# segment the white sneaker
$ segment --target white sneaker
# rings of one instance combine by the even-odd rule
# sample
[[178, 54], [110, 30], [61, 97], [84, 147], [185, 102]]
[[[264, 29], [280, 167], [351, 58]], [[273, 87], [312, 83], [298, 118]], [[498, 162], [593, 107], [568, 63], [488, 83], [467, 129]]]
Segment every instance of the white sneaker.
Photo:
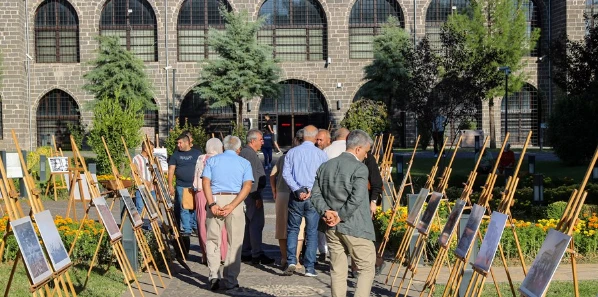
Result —
[[311, 272], [310, 272], [306, 270], [305, 274], [303, 274], [307, 277], [317, 277], [318, 275], [315, 271]]
[[287, 275], [291, 275], [295, 272], [296, 268], [296, 264], [289, 264], [284, 271], [284, 274]]

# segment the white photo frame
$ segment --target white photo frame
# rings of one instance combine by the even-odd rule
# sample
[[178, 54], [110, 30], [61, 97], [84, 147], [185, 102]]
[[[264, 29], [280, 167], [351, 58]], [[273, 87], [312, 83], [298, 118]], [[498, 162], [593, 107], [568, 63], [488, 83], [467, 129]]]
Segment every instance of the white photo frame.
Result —
[[50, 168], [50, 172], [53, 173], [67, 173], [70, 171], [68, 170], [69, 166], [68, 157], [51, 157], [49, 158], [48, 159], [48, 163]]
[[473, 262], [473, 267], [478, 269], [480, 271], [489, 272], [491, 266], [500, 242], [508, 217], [507, 215], [499, 212], [494, 211], [491, 216], [489, 224], [481, 246], [474, 263]]
[[125, 204], [128, 213], [132, 223], [133, 227], [139, 227], [143, 225], [143, 221], [127, 189], [119, 189], [119, 193]]
[[30, 217], [23, 217], [23, 218], [10, 222], [11, 226], [19, 247], [23, 259], [26, 266], [29, 278], [34, 286], [39, 285], [51, 277], [53, 273], [49, 266], [34, 228]]
[[54, 271], [60, 271], [72, 263], [55, 224], [52, 216], [49, 210], [44, 211], [33, 215], [36, 222], [45, 247]]
[[23, 172], [20, 161], [19, 154], [17, 153], [7, 153], [5, 154], [6, 158], [5, 166], [6, 168], [6, 172], [7, 178], [23, 178]]

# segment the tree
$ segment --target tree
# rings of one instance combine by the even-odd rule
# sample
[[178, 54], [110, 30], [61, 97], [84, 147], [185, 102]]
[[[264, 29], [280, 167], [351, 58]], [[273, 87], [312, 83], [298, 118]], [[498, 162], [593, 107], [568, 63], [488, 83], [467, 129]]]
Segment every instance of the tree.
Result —
[[222, 6], [220, 12], [226, 22], [225, 30], [210, 29], [209, 36], [209, 44], [219, 55], [218, 59], [208, 61], [203, 68], [199, 79], [200, 83], [195, 89], [204, 99], [211, 103], [210, 107], [222, 107], [237, 104], [237, 126], [242, 126], [242, 120], [245, 101], [258, 97], [271, 96], [277, 96], [279, 89], [278, 82], [281, 70], [272, 56], [272, 48], [257, 42], [257, 34], [265, 19], [261, 18], [254, 22], [250, 21], [248, 12], [244, 10], [238, 14], [228, 11]]
[[361, 99], [352, 103], [344, 118], [341, 122], [341, 126], [351, 130], [360, 129], [371, 135], [374, 135], [382, 132], [386, 130], [388, 124], [387, 121], [387, 110], [384, 103], [366, 99]]
[[404, 101], [394, 102], [401, 98], [402, 89], [405, 88], [410, 76], [408, 65], [409, 58], [413, 49], [409, 34], [402, 29], [397, 18], [390, 16], [387, 22], [383, 26], [381, 35], [375, 37], [373, 43], [373, 52], [374, 58], [371, 64], [364, 67], [364, 80], [369, 80], [368, 84], [364, 85], [363, 93], [364, 97], [384, 102], [391, 116], [394, 114], [395, 109], [404, 109]]
[[110, 36], [98, 36], [98, 40], [100, 44], [97, 58], [90, 63], [94, 68], [83, 76], [88, 81], [82, 88], [93, 94], [96, 100], [91, 102], [91, 107], [100, 101], [105, 99], [112, 100], [117, 98], [124, 103], [127, 101], [138, 101], [142, 103], [142, 108], [151, 109], [155, 109], [155, 105], [152, 101], [153, 96], [153, 87], [145, 72], [145, 66], [142, 60], [135, 56], [133, 53], [122, 48], [118, 37]]
[[471, 92], [473, 96], [477, 94], [483, 99], [489, 99], [490, 129], [491, 138], [495, 147], [494, 108], [494, 102], [493, 98], [504, 94], [504, 74], [498, 71], [499, 66], [509, 66], [512, 74], [508, 76], [510, 92], [518, 91], [523, 85], [525, 74], [522, 70], [525, 65], [522, 59], [523, 55], [528, 53], [534, 48], [539, 37], [539, 30], [534, 30], [529, 36], [526, 32], [526, 21], [524, 13], [518, 1], [510, 0], [471, 0], [469, 9], [466, 14], [457, 14], [450, 16], [442, 31], [442, 35], [448, 34], [453, 36], [442, 36], [444, 46], [444, 38], [456, 43], [452, 47], [462, 47], [467, 55], [460, 55], [452, 65], [454, 75], [463, 78], [469, 77], [471, 88], [460, 90]]

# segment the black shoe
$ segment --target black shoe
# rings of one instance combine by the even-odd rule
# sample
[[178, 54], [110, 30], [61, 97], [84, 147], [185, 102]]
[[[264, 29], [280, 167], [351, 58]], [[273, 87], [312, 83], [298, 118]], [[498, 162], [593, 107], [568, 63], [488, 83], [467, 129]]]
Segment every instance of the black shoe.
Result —
[[326, 253], [320, 253], [317, 259], [318, 262], [322, 263], [326, 263]]
[[220, 280], [215, 278], [215, 279], [210, 280], [210, 289], [211, 291], [215, 291], [219, 289], [220, 287]]
[[252, 260], [252, 256], [248, 255], [250, 256], [246, 256], [242, 255], [241, 260], [243, 262], [251, 262]]
[[186, 260], [187, 259], [189, 255], [190, 247], [190, 237], [186, 236], [182, 236], [181, 238], [180, 236], [181, 243]]
[[262, 264], [267, 265], [272, 264], [276, 261], [274, 259], [270, 258], [265, 255], [262, 254], [262, 255], [256, 258], [252, 258], [251, 261], [251, 263], [255, 265]]

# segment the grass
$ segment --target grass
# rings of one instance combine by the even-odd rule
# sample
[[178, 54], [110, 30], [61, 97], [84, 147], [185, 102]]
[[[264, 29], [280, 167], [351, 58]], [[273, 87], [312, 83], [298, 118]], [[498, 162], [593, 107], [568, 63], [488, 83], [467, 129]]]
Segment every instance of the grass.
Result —
[[[551, 283], [545, 296], [574, 297], [573, 282], [569, 281], [555, 281]], [[586, 281], [579, 281], [579, 292], [581, 297], [593, 297], [598, 296], [598, 282], [588, 280]], [[483, 292], [480, 296], [491, 297], [499, 296], [496, 291], [494, 284], [490, 282], [485, 284]], [[502, 296], [512, 296], [510, 287], [508, 283], [500, 283], [499, 288]], [[442, 296], [445, 285], [437, 285], [433, 296]], [[515, 282], [514, 286], [518, 296], [521, 294], [517, 290], [520, 284]]]
[[[101, 269], [93, 268], [88, 284], [85, 288], [82, 287], [85, 281], [88, 267], [84, 265], [70, 267], [69, 273], [77, 294], [77, 296], [86, 297], [117, 297], [122, 296], [127, 287], [123, 280], [122, 272], [117, 268], [112, 266], [106, 271]], [[19, 261], [11, 286], [9, 296], [14, 297], [20, 297], [31, 296], [29, 289], [29, 281], [25, 271], [23, 263]], [[12, 267], [14, 262], [8, 262], [4, 263], [0, 263], [0, 294], [4, 293]]]

